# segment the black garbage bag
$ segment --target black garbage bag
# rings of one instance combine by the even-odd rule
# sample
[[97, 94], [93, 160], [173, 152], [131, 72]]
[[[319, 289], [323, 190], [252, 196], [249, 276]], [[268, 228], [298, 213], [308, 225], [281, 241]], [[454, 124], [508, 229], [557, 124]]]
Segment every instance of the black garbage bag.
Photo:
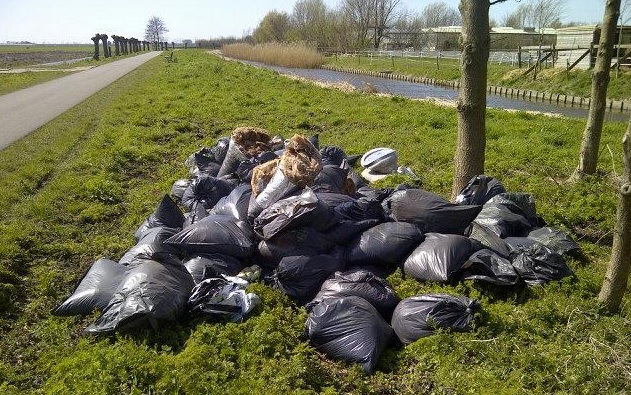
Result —
[[227, 151], [217, 176], [220, 177], [227, 175], [235, 171], [238, 167], [241, 162], [248, 160], [248, 156], [240, 149], [238, 144], [231, 138], [229, 142]]
[[510, 254], [510, 250], [505, 241], [497, 234], [493, 230], [481, 225], [474, 221], [469, 228], [469, 238], [473, 239], [479, 242], [487, 248], [495, 252], [503, 257], [508, 258]]
[[473, 177], [459, 193], [455, 200], [457, 204], [466, 205], [482, 205], [496, 195], [507, 192], [500, 181], [495, 178], [484, 175], [478, 175]]
[[521, 205], [505, 198], [503, 193], [494, 197], [482, 206], [482, 209], [474, 220], [475, 223], [488, 229], [498, 236], [503, 239], [507, 237], [524, 237], [534, 228], [528, 214], [523, 210]]
[[347, 186], [346, 182], [348, 175], [348, 169], [341, 168], [336, 166], [328, 165], [323, 167], [319, 174], [316, 177], [311, 188], [315, 192], [319, 192], [346, 193]]
[[359, 221], [375, 219], [381, 222], [385, 221], [385, 215], [382, 204], [378, 200], [365, 197], [359, 197], [358, 199], [344, 202], [337, 204], [334, 208], [335, 213], [340, 220]]
[[410, 344], [420, 338], [432, 335], [436, 329], [442, 328], [460, 332], [470, 331], [474, 317], [480, 306], [478, 302], [463, 296], [455, 296], [437, 293], [415, 296], [402, 300], [395, 309], [391, 320], [392, 327], [403, 344]]
[[204, 148], [199, 151], [191, 155], [187, 160], [189, 167], [189, 175], [192, 177], [197, 177], [201, 175], [213, 176], [217, 176], [221, 166], [221, 162], [217, 162], [210, 148]]
[[377, 225], [372, 228], [367, 230], [349, 244], [346, 250], [346, 256], [347, 264], [360, 266], [365, 265], [381, 265], [389, 267], [395, 267], [400, 266], [406, 258], [421, 242], [424, 238], [424, 235], [416, 225], [404, 222], [386, 222]]
[[145, 260], [129, 270], [117, 288], [108, 304], [101, 315], [90, 325], [86, 328], [85, 332], [91, 334], [110, 333], [114, 332], [127, 333], [142, 328], [158, 329], [164, 322], [174, 322], [180, 319], [187, 311], [187, 302], [194, 284], [192, 277], [183, 265], [166, 264], [151, 260]]
[[376, 219], [367, 219], [359, 221], [347, 220], [342, 220], [332, 227], [323, 232], [338, 245], [345, 246], [365, 231], [375, 226], [381, 222]]
[[52, 314], [59, 316], [87, 315], [96, 310], [102, 311], [108, 304], [113, 294], [124, 277], [128, 268], [114, 261], [103, 258], [94, 262], [78, 283], [73, 292], [70, 296], [53, 310]]
[[237, 220], [230, 216], [220, 215], [209, 215], [209, 216], [175, 234], [166, 240], [165, 244], [176, 247], [181, 250], [189, 254], [202, 253], [220, 253], [232, 256], [238, 258], [247, 258], [252, 255], [254, 247], [254, 235], [250, 227], [246, 222]]
[[338, 298], [342, 298], [350, 296], [357, 296], [361, 297], [370, 303], [380, 314], [385, 320], [389, 322], [394, 309], [400, 301], [391, 285], [384, 279], [367, 270], [359, 268], [355, 268], [341, 272], [337, 272], [323, 283], [319, 291], [312, 301], [305, 306], [309, 311], [316, 305], [326, 299]]
[[194, 202], [193, 206], [190, 211], [184, 214], [185, 220], [183, 227], [184, 229], [198, 222], [209, 215], [209, 210], [206, 209], [203, 203], [198, 201]]
[[482, 206], [452, 204], [447, 200], [436, 194], [420, 189], [413, 188], [393, 192], [383, 203], [385, 214], [395, 221], [414, 223], [427, 233], [431, 232], [447, 234], [464, 234], [465, 230], [481, 210]]
[[553, 251], [541, 244], [538, 243], [532, 246], [523, 248], [511, 255], [511, 262], [513, 266], [522, 279], [530, 286], [544, 284], [550, 281], [557, 280], [574, 275], [571, 270], [566, 264], [563, 256]]
[[181, 230], [178, 228], [156, 227], [149, 229], [143, 233], [141, 239], [122, 256], [119, 260], [119, 264], [126, 266], [133, 266], [147, 259], [151, 259], [162, 262], [169, 262], [173, 264], [181, 264], [181, 259], [182, 255], [180, 250], [163, 242]]
[[325, 146], [320, 149], [320, 153], [322, 158], [322, 165], [325, 166], [331, 165], [333, 166], [342, 167], [342, 165], [345, 161], [347, 157], [346, 153], [341, 147], [337, 146]]
[[553, 251], [562, 255], [576, 252], [580, 250], [579, 246], [572, 238], [569, 234], [553, 227], [542, 227], [540, 228], [534, 229], [528, 234], [528, 238], [533, 239], [539, 242], [549, 248]]
[[349, 296], [341, 298], [333, 298], [325, 299], [313, 307], [307, 319], [305, 332], [316, 349], [335, 359], [361, 364], [365, 371], [369, 374], [373, 372], [383, 352], [393, 339], [394, 333], [390, 326], [369, 302], [358, 296]]
[[219, 277], [223, 274], [229, 276], [236, 276], [245, 266], [239, 259], [225, 254], [195, 254], [188, 257], [182, 262], [191, 275], [196, 284], [200, 283], [202, 280], [210, 278]]
[[366, 180], [358, 173], [352, 168], [349, 171], [348, 177], [352, 182], [354, 186], [356, 191], [362, 188], [368, 187], [368, 184]]
[[376, 200], [382, 202], [392, 194], [396, 190], [393, 188], [374, 188], [369, 185], [361, 186], [357, 187], [357, 193], [358, 197], [362, 196], [367, 198]]
[[313, 299], [319, 290], [323, 282], [335, 272], [344, 270], [345, 264], [340, 252], [335, 251], [331, 254], [326, 254], [310, 256], [287, 256], [282, 258], [278, 266], [274, 271], [272, 275], [272, 282], [274, 287], [280, 290], [300, 305], [304, 305]]
[[229, 147], [229, 143], [230, 139], [227, 137], [220, 137], [217, 141], [213, 147], [211, 147], [211, 151], [214, 157], [216, 162], [222, 164], [227, 154]]
[[185, 218], [177, 203], [168, 195], [164, 195], [160, 202], [154, 211], [143, 223], [137, 230], [134, 235], [137, 241], [142, 238], [142, 234], [148, 229], [158, 227], [179, 228], [183, 227]]
[[177, 202], [181, 202], [185, 191], [189, 187], [193, 180], [191, 179], [177, 179], [173, 184], [170, 192], [170, 196]]
[[510, 260], [489, 249], [486, 248], [473, 253], [467, 260], [455, 276], [464, 280], [475, 280], [489, 283], [497, 285], [515, 285], [519, 283], [520, 277], [513, 266]]
[[248, 217], [247, 213], [252, 193], [251, 185], [247, 184], [241, 184], [235, 188], [226, 196], [220, 199], [214, 207], [210, 210], [210, 214], [229, 215], [238, 220], [247, 221]]
[[336, 245], [334, 241], [324, 234], [311, 227], [303, 227], [279, 233], [269, 240], [262, 240], [258, 245], [259, 255], [268, 262], [277, 265], [284, 256], [297, 256], [299, 255], [306, 256], [325, 254], [329, 253]]
[[423, 242], [417, 247], [411, 253], [404, 262], [404, 273], [416, 279], [424, 281], [432, 281], [447, 282], [452, 280], [455, 274], [459, 271], [470, 256], [475, 252], [482, 249], [482, 245], [472, 239], [459, 235], [432, 233], [427, 233]]
[[231, 192], [235, 185], [223, 179], [210, 176], [203, 175], [194, 179], [187, 189], [186, 189], [182, 198], [182, 204], [186, 209], [190, 211], [196, 202], [202, 203], [206, 209], [212, 208], [222, 197], [226, 196]]
[[311, 189], [306, 188], [300, 195], [282, 199], [278, 201], [262, 211], [254, 220], [254, 230], [262, 239], [266, 240], [270, 239], [280, 232], [305, 226], [309, 226], [320, 231], [324, 231], [330, 228], [338, 222], [332, 209], [323, 204]]
[[221, 276], [222, 277], [210, 278], [206, 279], [196, 285], [193, 289], [189, 298], [188, 303], [190, 317], [205, 318], [215, 322], [241, 322], [246, 316], [256, 305], [260, 303], [260, 298], [255, 293], [246, 293], [245, 290], [249, 283], [241, 278]]
[[266, 151], [246, 160], [240, 162], [235, 171], [236, 176], [237, 176], [241, 183], [245, 183], [250, 184], [251, 182], [253, 171], [255, 167], [263, 163], [265, 163], [278, 158], [278, 156], [274, 152]]
[[333, 209], [343, 204], [351, 203], [355, 201], [353, 197], [343, 193], [330, 192], [320, 191], [316, 191], [315, 193], [318, 199], [328, 207]]

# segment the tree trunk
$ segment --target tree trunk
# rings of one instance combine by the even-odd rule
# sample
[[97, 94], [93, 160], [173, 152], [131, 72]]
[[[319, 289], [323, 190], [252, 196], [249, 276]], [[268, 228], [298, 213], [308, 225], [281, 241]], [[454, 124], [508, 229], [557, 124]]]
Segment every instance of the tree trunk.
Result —
[[583, 135], [582, 144], [578, 166], [570, 179], [578, 180], [587, 175], [596, 174], [599, 146], [606, 106], [606, 99], [607, 89], [610, 78], [610, 70], [617, 22], [619, 15], [621, 0], [607, 0], [604, 14], [595, 67], [592, 76], [591, 101], [586, 126]]
[[462, 31], [463, 46], [460, 66], [461, 74], [459, 94], [457, 102], [457, 113], [458, 123], [457, 144], [454, 159], [454, 174], [452, 190], [452, 202], [471, 178], [484, 173], [485, 147], [486, 142], [485, 133], [486, 89], [490, 37], [489, 30], [489, 2], [477, 0], [461, 0], [459, 7], [462, 17], [463, 26]]
[[631, 119], [622, 141], [624, 156], [624, 173], [617, 208], [617, 213], [611, 257], [598, 299], [608, 311], [613, 312], [618, 310], [627, 286], [627, 281], [631, 267]]

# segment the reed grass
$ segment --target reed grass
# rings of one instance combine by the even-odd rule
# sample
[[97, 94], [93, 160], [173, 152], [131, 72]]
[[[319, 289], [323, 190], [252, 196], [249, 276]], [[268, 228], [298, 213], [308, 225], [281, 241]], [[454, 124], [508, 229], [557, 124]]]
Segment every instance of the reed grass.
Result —
[[222, 47], [221, 51], [224, 56], [230, 57], [238, 59], [254, 61], [270, 65], [297, 68], [318, 68], [323, 64], [325, 60], [324, 56], [304, 43], [286, 43], [273, 42], [254, 45], [243, 43], [230, 44]]

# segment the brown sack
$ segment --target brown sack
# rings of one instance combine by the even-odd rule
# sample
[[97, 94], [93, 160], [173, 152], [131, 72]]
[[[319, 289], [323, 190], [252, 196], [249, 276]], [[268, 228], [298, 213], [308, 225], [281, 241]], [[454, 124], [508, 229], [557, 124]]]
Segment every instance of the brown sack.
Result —
[[306, 136], [295, 134], [287, 143], [285, 149], [280, 159], [280, 166], [285, 176], [294, 184], [300, 187], [304, 187], [312, 183], [315, 178], [322, 169], [322, 160], [320, 152], [316, 148]]

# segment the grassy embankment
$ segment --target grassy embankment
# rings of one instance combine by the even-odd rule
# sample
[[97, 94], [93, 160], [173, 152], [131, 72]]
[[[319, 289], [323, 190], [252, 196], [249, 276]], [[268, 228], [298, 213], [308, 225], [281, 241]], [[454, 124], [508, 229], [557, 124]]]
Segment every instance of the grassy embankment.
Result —
[[[91, 58], [94, 51], [94, 45], [54, 45], [36, 44], [34, 45], [0, 45], [0, 69], [19, 69], [23, 68], [36, 69], [18, 73], [11, 72], [5, 73], [0, 73], [0, 95], [8, 93], [54, 79], [66, 75], [76, 68], [92, 67], [119, 59], [122, 57], [103, 58], [102, 45], [100, 51], [101, 56], [98, 61]], [[76, 62], [47, 65], [42, 64], [54, 62], [64, 62], [89, 57], [90, 58]]]
[[[488, 72], [488, 85], [533, 90], [543, 92], [557, 93], [583, 97], [591, 97], [591, 71], [579, 70], [573, 70], [568, 73], [563, 69], [544, 69], [538, 74], [537, 79], [533, 81], [533, 74], [524, 75], [527, 67], [521, 69], [505, 64], [489, 63]], [[359, 56], [329, 56], [325, 64], [340, 67], [376, 71], [390, 71], [396, 74], [427, 77], [432, 79], [455, 80], [459, 78], [460, 74], [458, 61], [453, 59], [440, 59], [437, 64], [436, 59], [428, 58], [405, 58], [397, 57], [387, 58]], [[617, 100], [631, 100], [631, 71], [622, 70], [616, 78], [616, 72], [612, 71], [608, 91], [608, 97]]]
[[610, 147], [615, 159], [603, 154], [600, 159], [601, 175], [574, 186], [563, 182], [575, 167], [583, 122], [488, 109], [487, 173], [500, 178], [508, 190], [533, 193], [539, 213], [550, 225], [569, 230], [580, 243], [586, 259], [568, 261], [577, 277], [535, 288], [501, 289], [474, 283], [432, 284], [402, 278], [399, 271], [388, 278], [400, 297], [438, 291], [478, 298], [485, 310], [472, 333], [440, 333], [405, 347], [391, 347], [383, 356], [375, 374], [367, 377], [358, 366], [330, 360], [313, 350], [301, 336], [307, 314], [279, 292], [257, 283], [249, 290], [260, 295], [264, 304], [242, 324], [182, 323], [158, 331], [111, 338], [88, 338], [80, 333], [95, 317], [56, 318], [48, 312], [68, 295], [84, 271], [100, 256], [117, 259], [134, 244], [133, 233], [175, 181], [188, 173], [182, 162], [190, 153], [241, 126], [258, 126], [280, 135], [320, 133], [321, 144], [339, 145], [352, 155], [380, 145], [398, 149], [401, 163], [412, 167], [422, 178], [423, 187], [447, 197], [450, 191], [456, 124], [455, 110], [397, 97], [380, 97], [321, 88], [285, 78], [273, 72], [222, 60], [201, 51], [180, 51], [177, 64], [155, 59], [0, 153], [0, 294], [1, 298], [0, 393], [89, 394], [153, 393], [176, 394], [297, 394], [530, 393], [621, 393], [631, 384], [631, 338], [629, 293], [619, 315], [602, 315], [595, 300], [609, 255], [616, 195], [610, 176], [621, 170], [619, 141], [626, 125], [606, 124], [601, 144]]

